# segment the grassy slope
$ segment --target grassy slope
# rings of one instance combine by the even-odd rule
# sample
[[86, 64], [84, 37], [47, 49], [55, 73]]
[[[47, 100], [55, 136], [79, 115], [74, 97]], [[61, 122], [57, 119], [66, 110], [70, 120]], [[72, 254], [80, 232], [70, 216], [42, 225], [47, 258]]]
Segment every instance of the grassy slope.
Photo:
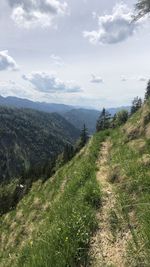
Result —
[[[89, 145], [70, 162], [58, 171], [56, 175], [43, 184], [39, 181], [34, 184], [31, 191], [19, 204], [15, 210], [2, 217], [2, 223], [1, 227], [2, 235], [2, 267], [14, 266], [33, 267], [51, 267], [55, 266], [64, 267], [69, 266], [73, 267], [79, 265], [86, 266], [88, 261], [87, 254], [90, 237], [96, 226], [96, 209], [101, 202], [101, 193], [96, 180], [96, 162], [102, 142], [108, 137], [105, 132], [94, 136]], [[113, 183], [118, 197], [117, 208], [118, 212], [120, 212], [117, 224], [115, 223], [115, 233], [117, 233], [116, 227], [120, 228], [122, 227], [131, 231], [132, 239], [128, 245], [128, 252], [126, 262], [126, 266], [135, 267], [148, 267], [150, 260], [150, 233], [149, 229], [150, 221], [150, 103], [147, 103], [144, 107], [131, 118], [124, 127], [115, 130], [111, 132], [112, 147], [109, 160], [109, 178]], [[115, 220], [111, 215], [111, 221], [112, 227]]]
[[121, 212], [127, 227], [132, 232], [132, 242], [129, 242], [127, 262], [127, 266], [139, 266], [148, 267], [150, 262], [150, 187], [150, 102], [149, 102], [131, 118], [123, 128], [114, 131], [111, 136], [112, 142], [113, 144], [109, 163], [110, 167], [110, 178], [115, 184], [116, 192], [118, 195], [118, 206], [121, 207]]
[[43, 184], [39, 181], [33, 184], [32, 188], [29, 194], [22, 199], [15, 210], [10, 212], [6, 215], [2, 216], [0, 229], [1, 233], [1, 266], [5, 267], [12, 266], [44, 267], [48, 266], [55, 267], [77, 266], [79, 263], [85, 265], [87, 260], [87, 253], [90, 237], [96, 226], [96, 209], [99, 205], [101, 200], [101, 195], [99, 187], [96, 181], [96, 162], [101, 144], [107, 136], [106, 132], [94, 136], [86, 148], [82, 151], [70, 162], [58, 171], [56, 175]]

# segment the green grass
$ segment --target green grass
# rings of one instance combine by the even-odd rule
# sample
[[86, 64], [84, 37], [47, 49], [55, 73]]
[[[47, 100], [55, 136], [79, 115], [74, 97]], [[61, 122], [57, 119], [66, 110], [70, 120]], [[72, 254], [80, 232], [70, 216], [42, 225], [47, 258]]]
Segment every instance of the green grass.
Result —
[[88, 250], [90, 238], [92, 234], [96, 229], [97, 225], [96, 218], [96, 209], [101, 205], [101, 192], [96, 180], [96, 162], [100, 149], [102, 143], [110, 133], [104, 132], [94, 136], [88, 146], [82, 151], [76, 157], [57, 172], [54, 179], [49, 179], [46, 183], [36, 182], [29, 193], [22, 199], [15, 210], [2, 217], [1, 231], [3, 235], [2, 242], [2, 252], [1, 254], [3, 267], [21, 267], [58, 267], [77, 266], [79, 265], [86, 266], [88, 259]]
[[[141, 161], [142, 156], [146, 154], [150, 154], [150, 150], [149, 141], [145, 139], [144, 135], [140, 137], [145, 141], [147, 145], [142, 149], [142, 151], [138, 149], [138, 146], [134, 149], [130, 146], [128, 142], [125, 142], [125, 134], [119, 129], [114, 131], [111, 136], [113, 144], [110, 160], [110, 166], [116, 165], [120, 166], [120, 182], [116, 186], [116, 191], [118, 195], [118, 203], [121, 207], [122, 213], [125, 221], [132, 234], [132, 243], [129, 244], [127, 266], [139, 266], [148, 267], [150, 262], [150, 165], [145, 166]], [[136, 124], [136, 120], [139, 114], [135, 114], [135, 116], [130, 119], [130, 123]]]

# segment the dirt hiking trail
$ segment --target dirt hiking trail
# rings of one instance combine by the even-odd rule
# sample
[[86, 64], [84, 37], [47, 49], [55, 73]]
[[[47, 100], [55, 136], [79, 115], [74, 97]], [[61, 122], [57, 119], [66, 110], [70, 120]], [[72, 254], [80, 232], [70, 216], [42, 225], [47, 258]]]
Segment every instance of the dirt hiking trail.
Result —
[[97, 214], [98, 224], [98, 229], [91, 241], [90, 251], [90, 255], [91, 261], [90, 266], [95, 267], [124, 267], [126, 266], [125, 261], [126, 248], [127, 242], [130, 238], [130, 231], [125, 231], [117, 233], [115, 240], [111, 228], [110, 221], [109, 216], [110, 218], [110, 211], [116, 212], [115, 208], [116, 200], [115, 194], [113, 188], [114, 185], [108, 181], [108, 168], [109, 156], [111, 148], [111, 143], [109, 139], [103, 143], [97, 164], [99, 170], [97, 173], [97, 181], [99, 182], [102, 193], [102, 206], [99, 210]]

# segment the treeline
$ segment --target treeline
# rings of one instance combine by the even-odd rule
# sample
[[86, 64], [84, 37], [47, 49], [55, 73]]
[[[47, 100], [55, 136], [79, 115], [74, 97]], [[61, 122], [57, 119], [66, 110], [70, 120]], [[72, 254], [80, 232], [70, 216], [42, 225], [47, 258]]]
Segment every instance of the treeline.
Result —
[[[112, 118], [108, 111], [104, 108], [103, 109], [97, 121], [96, 127], [96, 131], [98, 132], [106, 129], [115, 128], [122, 125], [123, 124], [128, 120], [128, 118], [138, 111], [141, 107], [143, 103], [142, 99], [138, 96], [133, 99], [131, 109], [129, 113], [127, 110], [124, 110], [117, 112]], [[144, 102], [148, 100], [150, 96], [150, 81], [149, 79], [147, 86], [144, 99]]]

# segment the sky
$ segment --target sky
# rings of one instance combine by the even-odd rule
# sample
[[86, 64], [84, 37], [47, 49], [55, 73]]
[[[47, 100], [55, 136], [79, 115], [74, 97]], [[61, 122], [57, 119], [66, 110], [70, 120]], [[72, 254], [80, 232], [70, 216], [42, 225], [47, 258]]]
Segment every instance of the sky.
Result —
[[147, 82], [150, 77], [150, 33], [149, 29], [150, 25], [150, 18], [143, 18], [138, 21], [133, 21], [134, 8], [136, 1], [132, 0], [121, 1], [115, 0], [16, 0], [0, 0], [0, 95], [5, 96], [15, 96], [41, 102], [60, 103], [86, 107], [98, 108], [107, 107], [116, 107], [130, 105], [135, 96], [143, 97]]

